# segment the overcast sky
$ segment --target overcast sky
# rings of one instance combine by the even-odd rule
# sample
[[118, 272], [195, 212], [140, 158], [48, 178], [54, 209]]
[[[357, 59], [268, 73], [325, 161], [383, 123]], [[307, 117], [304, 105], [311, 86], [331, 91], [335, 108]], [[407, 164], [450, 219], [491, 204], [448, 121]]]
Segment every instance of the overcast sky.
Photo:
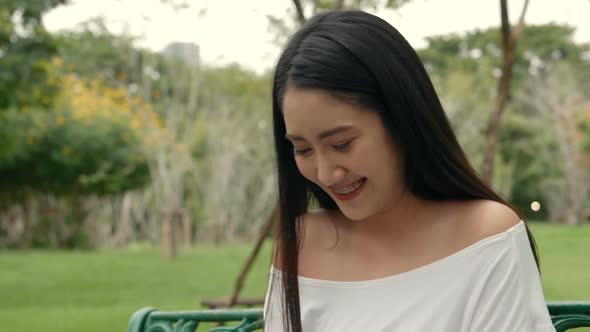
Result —
[[[49, 31], [74, 28], [77, 24], [97, 16], [104, 16], [108, 29], [115, 33], [126, 32], [140, 37], [140, 45], [158, 51], [172, 41], [194, 42], [200, 46], [202, 61], [211, 64], [224, 64], [230, 62], [237, 62], [247, 67], [260, 71], [272, 67], [280, 50], [272, 43], [273, 35], [269, 32], [267, 14], [284, 17], [287, 9], [292, 7], [292, 0], [192, 0], [189, 8], [176, 11], [169, 5], [163, 5], [160, 0], [72, 0], [71, 5], [58, 7], [45, 15], [44, 21]], [[414, 0], [397, 11], [383, 10], [376, 13], [397, 28], [415, 48], [425, 47], [424, 36], [466, 31], [499, 25], [499, 0]], [[539, 24], [551, 22], [566, 23], [576, 28], [575, 41], [590, 42], [590, 0], [531, 0], [526, 16], [526, 23]], [[508, 0], [512, 23], [517, 20], [524, 0]]]

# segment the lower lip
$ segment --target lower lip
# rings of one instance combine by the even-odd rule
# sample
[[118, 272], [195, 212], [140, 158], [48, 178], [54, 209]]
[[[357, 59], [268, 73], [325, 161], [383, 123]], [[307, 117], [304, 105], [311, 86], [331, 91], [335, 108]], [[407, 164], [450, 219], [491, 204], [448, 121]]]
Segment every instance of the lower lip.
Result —
[[363, 179], [363, 181], [359, 187], [352, 192], [347, 194], [341, 194], [334, 192], [333, 192], [338, 199], [343, 201], [347, 201], [351, 200], [355, 198], [360, 194], [363, 189], [366, 182], [366, 179]]

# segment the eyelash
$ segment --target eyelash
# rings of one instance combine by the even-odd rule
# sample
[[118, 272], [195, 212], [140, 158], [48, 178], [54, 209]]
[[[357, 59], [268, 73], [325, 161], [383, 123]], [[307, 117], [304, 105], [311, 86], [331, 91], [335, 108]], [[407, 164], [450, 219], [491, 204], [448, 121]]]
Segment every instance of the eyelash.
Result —
[[349, 149], [352, 142], [352, 140], [336, 145], [332, 146], [338, 151], [343, 152], [348, 150]]
[[312, 149], [305, 149], [299, 150], [295, 149], [294, 151], [295, 155], [300, 156], [304, 156]]
[[[334, 145], [333, 146], [334, 149], [339, 152], [344, 152], [348, 151], [353, 140], [351, 140], [340, 144]], [[304, 156], [308, 154], [311, 150], [311, 149], [307, 148], [309, 149], [303, 149], [299, 150], [295, 149], [294, 151], [295, 155]]]

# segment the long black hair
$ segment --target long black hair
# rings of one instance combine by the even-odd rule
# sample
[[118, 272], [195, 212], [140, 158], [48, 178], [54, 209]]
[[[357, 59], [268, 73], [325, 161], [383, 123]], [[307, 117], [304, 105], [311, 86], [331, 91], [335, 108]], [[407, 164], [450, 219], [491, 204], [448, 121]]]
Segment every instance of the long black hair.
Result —
[[[275, 70], [272, 93], [274, 132], [278, 174], [280, 221], [275, 252], [280, 254], [282, 272], [282, 302], [285, 327], [294, 332], [301, 332], [301, 324], [298, 279], [298, 256], [300, 233], [297, 221], [307, 210], [312, 198], [324, 209], [338, 209], [337, 205], [321, 188], [304, 178], [297, 168], [291, 143], [285, 138], [286, 130], [282, 109], [283, 97], [288, 86], [326, 91], [336, 97], [364, 106], [379, 113], [386, 128], [402, 155], [405, 185], [410, 192], [419, 197], [430, 200], [461, 200], [488, 199], [511, 206], [480, 178], [467, 159], [455, 136], [430, 79], [416, 52], [397, 30], [379, 17], [360, 11], [336, 11], [321, 13], [311, 18], [292, 37], [279, 59]], [[527, 226], [530, 244], [538, 266], [538, 257], [534, 240]]]

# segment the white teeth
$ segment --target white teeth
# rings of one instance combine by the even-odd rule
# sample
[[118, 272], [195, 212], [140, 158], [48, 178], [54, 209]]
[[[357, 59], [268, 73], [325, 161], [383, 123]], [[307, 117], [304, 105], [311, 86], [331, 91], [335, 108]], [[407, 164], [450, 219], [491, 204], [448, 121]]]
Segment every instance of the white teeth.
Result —
[[357, 189], [363, 184], [364, 180], [360, 180], [355, 186], [351, 188], [346, 191], [342, 192], [338, 191], [336, 191], [336, 193], [341, 194], [348, 194], [353, 192]]

